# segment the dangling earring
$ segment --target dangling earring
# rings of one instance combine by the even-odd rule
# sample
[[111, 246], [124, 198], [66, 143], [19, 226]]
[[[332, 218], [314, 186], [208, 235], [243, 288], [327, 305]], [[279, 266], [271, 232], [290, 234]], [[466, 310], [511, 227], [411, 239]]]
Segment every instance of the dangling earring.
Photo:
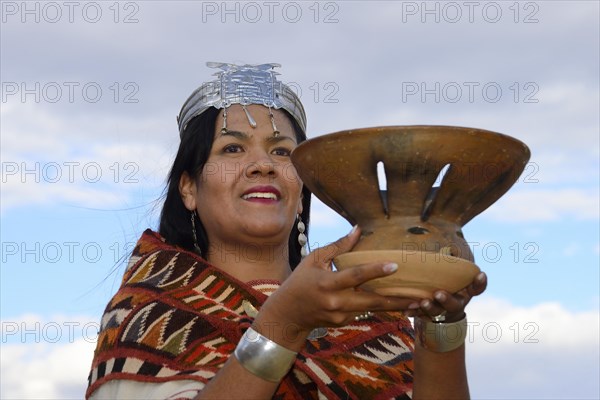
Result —
[[195, 210], [191, 212], [192, 236], [193, 234], [194, 247], [196, 251], [200, 256], [202, 255], [201, 250], [198, 243], [197, 236], [196, 232], [195, 219], [197, 215]]
[[308, 255], [307, 244], [307, 238], [304, 232], [305, 232], [305, 225], [301, 219], [301, 215], [299, 213], [297, 216], [298, 221], [297, 226], [299, 233], [298, 237], [298, 241], [301, 247], [301, 257], [305, 257]]

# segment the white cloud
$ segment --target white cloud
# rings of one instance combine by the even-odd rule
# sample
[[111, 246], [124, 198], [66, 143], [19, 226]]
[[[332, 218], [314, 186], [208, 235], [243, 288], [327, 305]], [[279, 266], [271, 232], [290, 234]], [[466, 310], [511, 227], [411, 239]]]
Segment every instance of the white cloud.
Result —
[[107, 190], [101, 190], [94, 188], [65, 184], [56, 184], [46, 183], [42, 184], [14, 182], [3, 184], [2, 199], [1, 209], [3, 214], [9, 209], [15, 207], [53, 205], [64, 205], [88, 208], [103, 208], [115, 206], [124, 203], [128, 198], [127, 193]]
[[37, 153], [59, 157], [67, 153], [69, 145], [66, 139], [69, 131], [64, 120], [48, 112], [36, 103], [12, 103], [7, 101], [2, 103], [0, 114], [2, 121], [1, 151], [3, 161], [12, 160], [11, 155], [17, 153], [26, 154]]
[[[504, 299], [489, 297], [484, 295], [480, 298], [475, 298], [468, 307], [469, 319], [473, 336], [469, 339], [472, 349], [477, 352], [502, 353], [501, 346], [524, 345], [532, 344], [532, 347], [543, 347], [547, 350], [554, 349], [586, 349], [581, 346], [585, 343], [591, 344], [590, 350], [598, 349], [598, 339], [600, 335], [600, 316], [597, 310], [571, 312], [557, 302], [548, 302], [535, 304], [531, 306], [517, 306]], [[487, 323], [490, 327], [487, 333], [483, 332]], [[493, 329], [491, 325], [496, 325], [500, 329]], [[573, 329], [578, 326], [583, 329]], [[531, 324], [527, 329], [526, 324]]]
[[99, 327], [97, 319], [84, 316], [76, 316], [56, 315], [49, 318], [43, 318], [35, 314], [27, 314], [15, 318], [2, 320], [2, 342], [0, 356], [0, 372], [2, 384], [0, 391], [0, 398], [23, 399], [79, 399], [83, 397], [95, 347], [96, 333]]
[[600, 373], [599, 324], [599, 310], [571, 312], [557, 303], [543, 303], [527, 307], [513, 305], [503, 300], [483, 297], [474, 300], [468, 309], [470, 328], [469, 344], [467, 348], [468, 370], [472, 397], [478, 399], [597, 399], [600, 393], [598, 377]]
[[507, 194], [482, 214], [486, 218], [502, 221], [520, 222], [539, 221], [554, 221], [569, 218], [583, 220], [598, 219], [600, 214], [599, 197], [597, 190], [561, 188], [562, 189], [519, 190], [512, 191]]
[[[560, 146], [556, 146], [553, 150], [548, 150], [534, 154], [521, 175], [518, 182], [540, 185], [570, 184], [577, 185], [586, 185], [598, 179], [598, 156], [587, 156], [582, 153], [578, 156], [572, 153], [566, 152]], [[581, 144], [581, 148], [588, 147], [590, 152], [597, 151], [598, 147], [591, 141], [585, 142], [582, 137]]]
[[[598, 310], [572, 312], [557, 303], [542, 303], [529, 306], [516, 306], [506, 301], [483, 296], [474, 300], [468, 307], [469, 333], [467, 340], [468, 368], [471, 390], [474, 399], [573, 398], [598, 398], [599, 348], [599, 317]], [[1, 398], [38, 399], [62, 399], [81, 398], [86, 389], [86, 381], [95, 345], [90, 338], [93, 334], [82, 332], [82, 326], [98, 326], [93, 318], [60, 316], [52, 319], [44, 319], [35, 315], [25, 315], [10, 322], [3, 321], [2, 351], [0, 355], [2, 380]], [[62, 326], [74, 325], [75, 321], [79, 321], [70, 340], [53, 343], [42, 340], [32, 343], [33, 333], [27, 334], [28, 343], [5, 339], [8, 331], [12, 332], [15, 324], [22, 329], [24, 323], [30, 332], [38, 322], [40, 332], [51, 323]], [[45, 335], [41, 334], [42, 339], [56, 336], [50, 328]], [[11, 333], [11, 339], [18, 338], [20, 333]]]
[[[1, 205], [2, 213], [14, 207], [53, 205], [66, 205], [87, 208], [112, 207], [124, 204], [131, 199], [134, 192], [144, 190], [162, 190], [164, 183], [178, 143], [176, 135], [169, 139], [146, 140], [154, 122], [152, 118], [140, 121], [113, 115], [99, 123], [80, 120], [63, 120], [60, 115], [49, 112], [38, 104], [33, 105], [26, 103], [17, 106], [9, 104], [2, 111], [2, 179]], [[118, 136], [120, 130], [125, 131], [126, 135]]]
[[1, 397], [15, 399], [82, 399], [85, 392], [87, 376], [90, 368], [95, 344], [82, 339], [78, 339], [71, 343], [54, 345], [46, 343], [40, 343], [13, 345], [2, 345], [2, 351], [0, 356], [2, 381]]

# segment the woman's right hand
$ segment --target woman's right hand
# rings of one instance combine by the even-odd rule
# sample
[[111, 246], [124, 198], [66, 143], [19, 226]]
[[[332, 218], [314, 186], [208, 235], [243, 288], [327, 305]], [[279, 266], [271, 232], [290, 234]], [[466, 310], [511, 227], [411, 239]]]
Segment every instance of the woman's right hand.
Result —
[[362, 265], [342, 271], [331, 271], [332, 259], [340, 254], [350, 251], [360, 238], [360, 230], [357, 226], [350, 233], [331, 244], [315, 250], [302, 260], [295, 270], [269, 298], [262, 307], [254, 323], [255, 328], [275, 341], [293, 350], [299, 350], [303, 345], [306, 337], [315, 327], [327, 327], [344, 326], [353, 321], [355, 317], [368, 311], [390, 311], [405, 310], [415, 300], [383, 296], [378, 294], [357, 289], [361, 285], [369, 280], [393, 274], [397, 269], [397, 265], [392, 263], [372, 263]]

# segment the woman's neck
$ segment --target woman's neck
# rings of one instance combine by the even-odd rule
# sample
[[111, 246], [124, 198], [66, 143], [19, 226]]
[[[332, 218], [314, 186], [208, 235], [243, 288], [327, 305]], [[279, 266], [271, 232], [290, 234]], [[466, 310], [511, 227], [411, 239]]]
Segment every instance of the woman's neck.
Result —
[[241, 281], [246, 282], [254, 280], [267, 279], [271, 279], [283, 282], [291, 273], [289, 262], [287, 242], [285, 245], [267, 245], [249, 244], [211, 244], [205, 257], [208, 262]]

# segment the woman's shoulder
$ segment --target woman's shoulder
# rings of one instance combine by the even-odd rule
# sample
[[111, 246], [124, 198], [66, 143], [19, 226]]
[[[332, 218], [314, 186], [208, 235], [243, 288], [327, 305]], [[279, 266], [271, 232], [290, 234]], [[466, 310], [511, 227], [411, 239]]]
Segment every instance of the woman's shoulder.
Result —
[[133, 256], [142, 257], [158, 251], [165, 252], [180, 252], [194, 254], [174, 244], [168, 243], [165, 238], [160, 235], [161, 234], [149, 228], [142, 233], [135, 246], [132, 253]]
[[206, 267], [208, 263], [202, 258], [196, 254], [180, 247], [169, 243], [157, 232], [150, 229], [146, 229], [137, 242], [130, 256], [123, 278], [123, 284], [131, 281], [132, 277], [139, 276], [141, 271], [143, 276], [153, 275], [161, 269], [168, 269], [171, 276], [175, 269], [183, 269], [187, 271], [192, 267], [195, 269]]

